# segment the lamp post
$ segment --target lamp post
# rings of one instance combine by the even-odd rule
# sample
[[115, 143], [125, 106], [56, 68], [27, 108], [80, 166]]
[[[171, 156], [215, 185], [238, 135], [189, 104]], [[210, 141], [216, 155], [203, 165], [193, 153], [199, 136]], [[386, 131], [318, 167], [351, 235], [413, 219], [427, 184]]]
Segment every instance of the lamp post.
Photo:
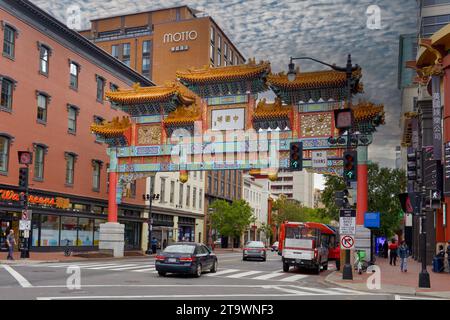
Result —
[[[353, 66], [351, 58], [351, 54], [349, 54], [347, 59], [347, 63], [345, 67], [341, 67], [327, 63], [317, 59], [309, 57], [304, 57], [290, 58], [289, 69], [287, 76], [289, 81], [291, 82], [295, 81], [296, 77], [296, 73], [294, 61], [297, 60], [311, 60], [321, 64], [327, 66], [336, 71], [346, 73], [347, 91], [347, 104], [345, 109], [350, 110], [351, 106], [352, 98], [352, 76], [353, 72], [359, 69], [358, 65]], [[345, 250], [345, 264], [343, 268], [343, 280], [353, 280], [352, 267], [350, 261], [350, 250]], [[346, 151], [350, 151], [351, 145], [352, 126], [349, 126], [347, 130], [347, 144]], [[348, 182], [349, 187], [350, 182]]]
[[[421, 262], [422, 268], [419, 274], [419, 288], [431, 288], [430, 281], [430, 276], [427, 270], [427, 260], [426, 241], [427, 243], [426, 220], [427, 212], [423, 209], [426, 192], [425, 186], [423, 186], [423, 192], [421, 195], [421, 204], [420, 209], [421, 213], [420, 218], [421, 228], [421, 232], [419, 236], [420, 242], [419, 246], [421, 254], [420, 253], [421, 258]], [[431, 194], [430, 197], [431, 199]]]
[[152, 190], [150, 194], [144, 194], [143, 196], [143, 200], [145, 201], [149, 201], [149, 209], [148, 228], [148, 247], [146, 253], [147, 255], [151, 255], [153, 253], [152, 251], [151, 244], [152, 238], [153, 224], [152, 205], [153, 200], [158, 200], [160, 196], [159, 194], [154, 194], [153, 195]]

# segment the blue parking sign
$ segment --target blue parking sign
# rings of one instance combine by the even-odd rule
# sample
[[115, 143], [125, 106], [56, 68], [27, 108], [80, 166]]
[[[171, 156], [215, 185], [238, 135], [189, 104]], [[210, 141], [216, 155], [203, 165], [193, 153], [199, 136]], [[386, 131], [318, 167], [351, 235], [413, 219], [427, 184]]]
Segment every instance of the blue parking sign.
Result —
[[380, 228], [380, 212], [366, 212], [364, 218], [364, 226], [367, 228]]

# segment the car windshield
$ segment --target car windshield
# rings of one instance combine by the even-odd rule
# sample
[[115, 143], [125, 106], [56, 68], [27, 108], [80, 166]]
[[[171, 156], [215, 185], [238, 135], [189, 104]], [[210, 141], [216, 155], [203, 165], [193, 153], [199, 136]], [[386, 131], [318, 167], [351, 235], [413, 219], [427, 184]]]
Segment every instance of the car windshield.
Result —
[[261, 242], [248, 242], [246, 246], [250, 248], [264, 248], [264, 244]]
[[178, 253], [193, 254], [195, 249], [195, 246], [191, 245], [171, 245], [164, 250], [165, 253]]

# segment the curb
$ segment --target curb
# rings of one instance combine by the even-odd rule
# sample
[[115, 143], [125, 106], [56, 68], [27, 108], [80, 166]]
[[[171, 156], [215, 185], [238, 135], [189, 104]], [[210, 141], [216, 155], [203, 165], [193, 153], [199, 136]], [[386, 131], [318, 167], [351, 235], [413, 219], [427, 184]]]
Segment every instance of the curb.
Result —
[[146, 256], [148, 255], [144, 256], [135, 256], [116, 258], [107, 257], [105, 258], [87, 258], [72, 260], [68, 260], [64, 259], [60, 260], [25, 260], [27, 259], [15, 260], [13, 262], [6, 260], [0, 260], [0, 264], [8, 265], [12, 265], [21, 264], [19, 265], [28, 264], [33, 264], [56, 263], [71, 263], [71, 262], [75, 263], [91, 261], [118, 261], [123, 260], [138, 259], [153, 258], [156, 256], [154, 255]]
[[[394, 292], [378, 291], [377, 293], [385, 294], [400, 295], [411, 295], [423, 297], [438, 298], [448, 300], [450, 299], [448, 297], [444, 297], [435, 292], [417, 292], [414, 288], [414, 293]], [[324, 280], [324, 282], [338, 286], [351, 289], [370, 293], [374, 293], [374, 291], [372, 290], [355, 289], [350, 286], [346, 286], [345, 284], [334, 281], [330, 279], [333, 276], [338, 272], [334, 271], [328, 275]], [[351, 284], [351, 282], [348, 283]]]

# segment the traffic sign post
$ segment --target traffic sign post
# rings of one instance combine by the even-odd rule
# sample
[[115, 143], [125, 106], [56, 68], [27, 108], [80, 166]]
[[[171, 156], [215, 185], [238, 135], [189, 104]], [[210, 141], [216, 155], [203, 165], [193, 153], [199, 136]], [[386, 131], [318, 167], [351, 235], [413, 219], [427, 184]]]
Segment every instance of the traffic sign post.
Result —
[[340, 240], [341, 245], [341, 249], [345, 250], [349, 250], [354, 249], [355, 245], [355, 239], [353, 235], [341, 235], [341, 242]]
[[341, 209], [340, 212], [340, 217], [339, 224], [340, 226], [339, 231], [341, 235], [355, 235], [356, 233], [356, 210], [352, 209]]

